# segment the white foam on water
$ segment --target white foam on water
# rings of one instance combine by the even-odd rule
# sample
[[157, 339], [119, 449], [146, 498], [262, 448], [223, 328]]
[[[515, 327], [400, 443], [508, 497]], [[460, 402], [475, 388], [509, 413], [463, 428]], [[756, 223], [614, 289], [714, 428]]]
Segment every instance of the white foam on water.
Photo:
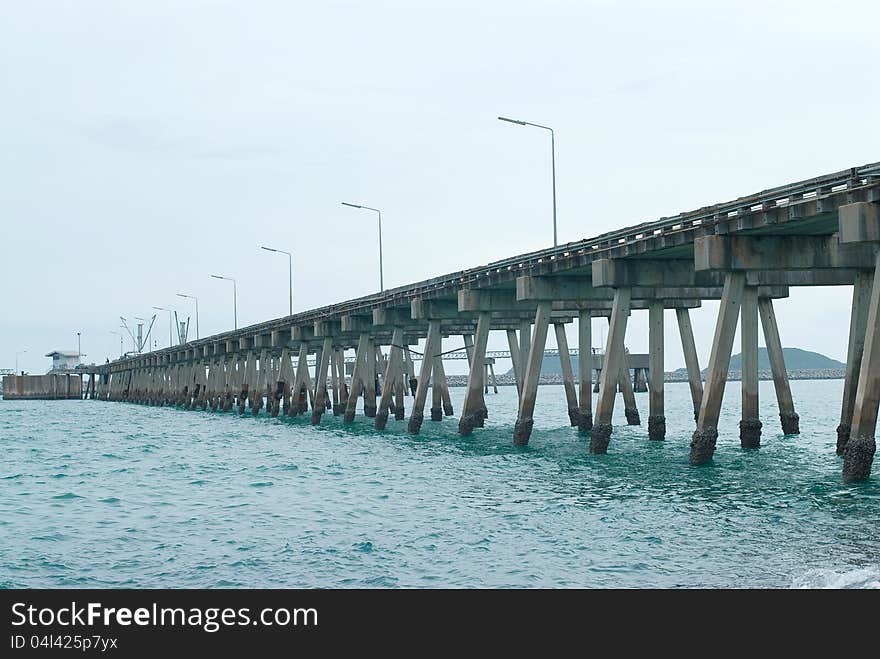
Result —
[[843, 571], [836, 571], [829, 569], [823, 569], [811, 570], [793, 578], [792, 588], [797, 589], [880, 589], [880, 567], [866, 567]]

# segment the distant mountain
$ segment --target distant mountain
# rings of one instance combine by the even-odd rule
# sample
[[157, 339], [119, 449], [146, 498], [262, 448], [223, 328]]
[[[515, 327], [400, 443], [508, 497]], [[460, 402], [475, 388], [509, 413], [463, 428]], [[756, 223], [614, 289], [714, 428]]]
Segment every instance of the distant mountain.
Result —
[[[818, 353], [797, 348], [783, 348], [783, 355], [787, 371], [805, 370], [828, 370], [845, 369], [846, 364]], [[758, 370], [771, 370], [766, 347], [758, 347]], [[742, 357], [741, 352], [731, 356], [729, 371], [740, 371], [742, 367]], [[686, 368], [680, 368], [676, 372], [685, 372]], [[708, 369], [704, 368], [701, 372], [705, 375]]]
[[[804, 370], [843, 369], [847, 366], [843, 363], [818, 353], [795, 348], [783, 348], [783, 355], [787, 371]], [[561, 368], [558, 356], [544, 355], [541, 372], [545, 375], [561, 374]], [[770, 366], [766, 348], [758, 347], [758, 370], [770, 370]], [[729, 370], [738, 371], [742, 369], [741, 353], [731, 356]], [[576, 378], [578, 370], [578, 356], [571, 356], [572, 369]], [[513, 376], [512, 367], [506, 374]], [[686, 371], [682, 367], [679, 371]], [[704, 375], [706, 371], [704, 367], [703, 371]]]

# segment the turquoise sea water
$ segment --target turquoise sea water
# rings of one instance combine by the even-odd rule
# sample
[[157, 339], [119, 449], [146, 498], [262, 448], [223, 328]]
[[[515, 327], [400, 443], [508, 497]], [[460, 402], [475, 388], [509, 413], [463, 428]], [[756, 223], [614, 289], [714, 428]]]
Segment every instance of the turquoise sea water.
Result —
[[[687, 465], [693, 421], [687, 384], [667, 384], [667, 441], [647, 441], [647, 394], [637, 394], [643, 426], [626, 427], [620, 396], [616, 403], [614, 432], [607, 456], [588, 455], [587, 440], [568, 426], [562, 387], [540, 387], [532, 443], [523, 449], [511, 445], [517, 393], [509, 386], [487, 396], [490, 419], [468, 439], [456, 435], [457, 416], [436, 424], [427, 419], [419, 436], [407, 435], [405, 422], [390, 421], [382, 434], [361, 416], [349, 427], [329, 414], [316, 429], [307, 418], [277, 419], [94, 401], [0, 401], [0, 587], [880, 587], [880, 473], [864, 484], [843, 484], [835, 446], [842, 381], [793, 381], [792, 388], [801, 421], [801, 436], [781, 437], [771, 382], [760, 383], [764, 443], [760, 450], [742, 451], [738, 440], [739, 383], [728, 383], [715, 461], [699, 468]], [[451, 389], [457, 414], [465, 389]]]

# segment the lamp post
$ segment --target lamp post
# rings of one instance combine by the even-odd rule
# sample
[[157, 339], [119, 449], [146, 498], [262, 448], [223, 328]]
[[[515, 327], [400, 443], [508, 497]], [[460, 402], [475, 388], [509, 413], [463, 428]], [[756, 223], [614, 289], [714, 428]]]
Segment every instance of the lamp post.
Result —
[[27, 352], [27, 349], [24, 350], [15, 353], [15, 375], [19, 375], [18, 366], [18, 356]]
[[120, 336], [119, 337], [120, 343], [120, 358], [122, 358], [123, 354], [123, 336], [121, 332], [110, 330], [109, 333]]
[[[211, 277], [223, 280], [231, 281], [233, 284], [233, 291], [234, 313], [234, 329], [237, 329], [237, 290], [236, 281], [234, 278], [216, 275], [211, 275]], [[198, 328], [197, 331], [198, 334]]]
[[82, 358], [81, 347], [81, 332], [77, 332], [78, 342], [78, 365], [82, 363], [81, 356]]
[[383, 269], [382, 252], [382, 234], [381, 211], [378, 209], [360, 205], [342, 202], [342, 205], [359, 209], [362, 209], [377, 212], [378, 216], [379, 250], [380, 289], [380, 292], [384, 291]]
[[279, 253], [287, 255], [289, 260], [289, 296], [290, 300], [289, 305], [289, 315], [293, 316], [292, 315], [292, 254], [286, 251], [265, 246], [261, 246], [261, 249], [271, 252]]
[[556, 202], [556, 186], [555, 163], [555, 135], [553, 129], [549, 127], [533, 123], [499, 116], [499, 120], [520, 125], [538, 127], [550, 131], [551, 137], [551, 150], [552, 172], [553, 204], [553, 242], [555, 248], [557, 245], [557, 225]]
[[169, 313], [169, 347], [173, 347], [172, 330], [172, 310], [160, 307], [154, 306], [153, 309], [158, 310], [165, 311]]
[[178, 296], [195, 300], [196, 325], [197, 339], [198, 341], [199, 337], [199, 323], [198, 302], [198, 297], [186, 294], [177, 293], [177, 297]]

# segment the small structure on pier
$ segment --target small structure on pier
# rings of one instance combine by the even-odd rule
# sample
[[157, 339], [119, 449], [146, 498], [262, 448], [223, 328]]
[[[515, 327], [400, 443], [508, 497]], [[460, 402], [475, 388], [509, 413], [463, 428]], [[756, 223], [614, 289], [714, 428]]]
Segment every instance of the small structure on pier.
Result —
[[76, 351], [70, 351], [56, 350], [44, 355], [52, 358], [52, 367], [49, 373], [67, 372], [74, 371], [81, 363], [82, 354]]

